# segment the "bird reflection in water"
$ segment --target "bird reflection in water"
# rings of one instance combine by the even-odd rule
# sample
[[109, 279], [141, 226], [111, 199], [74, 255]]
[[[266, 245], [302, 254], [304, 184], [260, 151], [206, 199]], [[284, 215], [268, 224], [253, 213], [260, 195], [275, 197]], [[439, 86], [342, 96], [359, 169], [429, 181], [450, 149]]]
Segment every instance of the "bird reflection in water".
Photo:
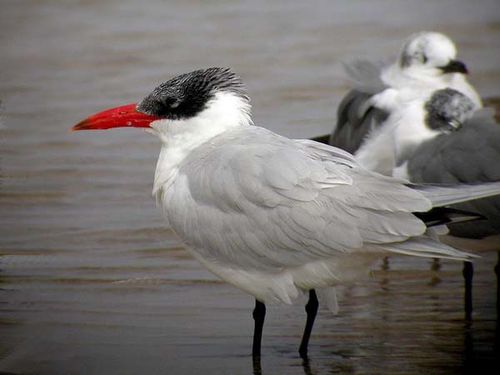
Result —
[[[253, 362], [253, 375], [266, 375], [262, 372], [261, 359], [259, 355], [258, 357], [254, 357], [252, 358]], [[302, 359], [302, 364], [301, 364], [305, 375], [312, 375], [316, 374], [316, 372], [312, 370], [310, 361], [308, 357], [306, 357]]]

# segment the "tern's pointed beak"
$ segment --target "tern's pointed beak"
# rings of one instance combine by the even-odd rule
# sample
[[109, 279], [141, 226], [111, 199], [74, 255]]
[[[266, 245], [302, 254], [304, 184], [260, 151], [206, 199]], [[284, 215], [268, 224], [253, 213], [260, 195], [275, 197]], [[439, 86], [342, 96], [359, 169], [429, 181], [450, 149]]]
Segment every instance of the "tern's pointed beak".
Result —
[[466, 66], [462, 61], [456, 60], [451, 60], [447, 65], [439, 67], [439, 69], [445, 73], [457, 73], [468, 74], [468, 70]]
[[122, 127], [131, 127], [148, 128], [152, 122], [159, 119], [159, 117], [149, 115], [136, 111], [137, 106], [135, 103], [126, 105], [106, 110], [93, 115], [82, 121], [72, 128], [73, 131], [84, 130], [101, 130]]

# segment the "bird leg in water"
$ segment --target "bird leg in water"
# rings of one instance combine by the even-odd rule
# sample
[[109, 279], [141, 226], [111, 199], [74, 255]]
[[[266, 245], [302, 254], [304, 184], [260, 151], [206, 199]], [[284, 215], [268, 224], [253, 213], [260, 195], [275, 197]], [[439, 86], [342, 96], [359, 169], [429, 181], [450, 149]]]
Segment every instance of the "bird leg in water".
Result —
[[313, 326], [318, 309], [319, 305], [316, 293], [314, 289], [309, 290], [309, 298], [308, 302], [305, 307], [307, 315], [306, 325], [304, 331], [301, 343], [299, 349], [300, 356], [305, 359], [307, 358], [308, 344]]
[[257, 300], [256, 301], [255, 307], [253, 311], [253, 318], [255, 322], [254, 331], [253, 343], [252, 354], [253, 358], [260, 358], [261, 352], [261, 344], [263, 327], [266, 311], [265, 304]]
[[497, 263], [494, 269], [496, 275], [497, 281], [497, 298], [496, 302], [497, 310], [497, 321], [499, 320], [498, 318], [500, 318], [500, 250], [497, 255]]
[[473, 264], [468, 261], [464, 261], [463, 276], [465, 280], [464, 302], [465, 308], [465, 319], [469, 321], [472, 319], [472, 290], [473, 268]]

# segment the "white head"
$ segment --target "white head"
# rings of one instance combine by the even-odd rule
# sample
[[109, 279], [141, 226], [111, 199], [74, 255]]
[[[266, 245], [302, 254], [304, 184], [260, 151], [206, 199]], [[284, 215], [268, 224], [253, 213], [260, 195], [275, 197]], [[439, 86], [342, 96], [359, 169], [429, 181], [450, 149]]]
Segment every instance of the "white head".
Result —
[[467, 69], [464, 63], [456, 59], [457, 52], [454, 44], [450, 38], [443, 34], [435, 32], [420, 32], [411, 36], [403, 45], [399, 58], [398, 63], [401, 70], [410, 73], [418, 73], [422, 75], [433, 76], [441, 76], [454, 73], [467, 74]]

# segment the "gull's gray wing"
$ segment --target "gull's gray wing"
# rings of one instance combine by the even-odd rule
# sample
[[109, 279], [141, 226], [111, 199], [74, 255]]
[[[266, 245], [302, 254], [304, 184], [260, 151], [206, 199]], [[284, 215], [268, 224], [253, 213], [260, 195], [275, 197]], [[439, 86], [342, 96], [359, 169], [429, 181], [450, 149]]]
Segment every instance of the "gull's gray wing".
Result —
[[228, 132], [199, 147], [181, 163], [174, 185], [161, 198], [168, 209], [170, 225], [186, 242], [204, 257], [213, 261], [253, 269], [271, 269], [277, 271], [283, 268], [303, 265], [316, 260], [328, 259], [347, 253], [395, 251], [410, 253], [401, 242], [413, 237], [413, 255], [422, 255], [431, 248], [423, 243], [421, 251], [417, 241], [426, 230], [424, 223], [413, 215], [413, 211], [425, 211], [431, 208], [431, 202], [420, 193], [405, 186], [398, 180], [377, 175], [358, 167], [350, 155], [341, 150], [307, 141], [292, 141], [257, 126]]
[[351, 153], [355, 153], [359, 148], [368, 134], [383, 123], [388, 115], [385, 111], [374, 107], [369, 102], [372, 96], [388, 88], [380, 79], [381, 69], [381, 65], [365, 60], [359, 60], [345, 65], [345, 69], [355, 84], [355, 88], [350, 91], [343, 99], [339, 105], [337, 112], [337, 120], [336, 125], [331, 134], [329, 141], [330, 145], [341, 148]]
[[381, 62], [376, 62], [364, 59], [359, 59], [343, 64], [344, 68], [348, 76], [354, 83], [358, 89], [364, 92], [373, 94], [383, 90], [388, 86], [381, 80], [382, 71], [385, 64]]
[[[484, 113], [480, 113], [466, 123], [457, 131], [441, 135], [421, 145], [409, 160], [407, 165], [409, 178], [412, 182], [439, 183], [474, 183], [500, 181], [500, 126]], [[495, 196], [457, 205], [460, 209], [481, 214], [486, 220], [463, 223], [457, 223], [450, 225], [450, 232], [455, 235], [472, 238], [477, 238], [500, 233], [500, 196]]]

